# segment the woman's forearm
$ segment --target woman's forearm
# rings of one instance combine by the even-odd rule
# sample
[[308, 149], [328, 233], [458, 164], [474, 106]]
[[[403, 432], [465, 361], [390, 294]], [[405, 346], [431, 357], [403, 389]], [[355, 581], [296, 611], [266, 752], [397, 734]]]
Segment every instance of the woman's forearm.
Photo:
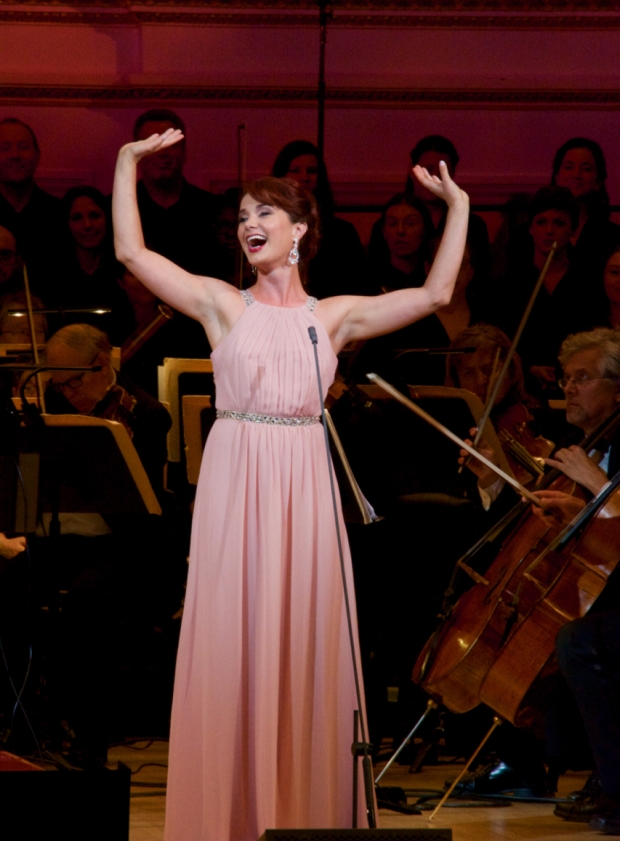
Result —
[[127, 153], [124, 146], [119, 153], [116, 166], [112, 200], [115, 251], [118, 260], [126, 265], [145, 247], [137, 200], [136, 184], [137, 174], [137, 164], [133, 156]]
[[164, 257], [145, 247], [137, 200], [136, 181], [138, 159], [143, 156], [146, 148], [147, 154], [165, 147], [169, 134], [165, 133], [134, 144], [129, 144], [120, 150], [116, 167], [112, 201], [116, 257], [159, 298], [187, 315], [202, 321], [207, 308], [212, 304], [212, 294], [206, 287], [214, 282], [210, 279], [196, 277]]
[[448, 304], [451, 298], [455, 283], [462, 261], [466, 241], [469, 218], [469, 200], [464, 192], [449, 208], [444, 231], [438, 250], [427, 278], [424, 287], [429, 297], [429, 304], [435, 308], [439, 308]]

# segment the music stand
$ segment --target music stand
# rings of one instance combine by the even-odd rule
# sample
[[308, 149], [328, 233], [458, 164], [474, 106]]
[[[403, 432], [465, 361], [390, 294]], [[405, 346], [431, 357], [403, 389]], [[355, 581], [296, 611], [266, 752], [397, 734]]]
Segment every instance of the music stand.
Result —
[[[187, 374], [212, 375], [213, 371], [211, 359], [164, 358], [164, 365], [158, 367], [158, 397], [161, 402], [166, 404], [172, 419], [172, 425], [168, 434], [168, 461], [177, 463], [182, 461], [182, 427], [181, 400], [180, 396], [181, 388], [180, 377]], [[192, 393], [196, 393], [195, 385], [193, 384]]]
[[182, 412], [185, 460], [188, 482], [192, 485], [197, 485], [206, 438], [215, 418], [215, 414], [210, 395], [182, 395]]
[[36, 529], [37, 512], [51, 512], [57, 535], [58, 513], [97, 513], [103, 516], [119, 514], [161, 514], [161, 509], [144, 468], [126, 429], [122, 424], [101, 418], [79, 415], [41, 415], [44, 428], [22, 430], [18, 457], [23, 485], [12, 466], [15, 458], [11, 455], [1, 455], [0, 461], [6, 469], [0, 470], [0, 531], [31, 533]]
[[[16, 357], [22, 355], [32, 355], [32, 345], [29, 343], [10, 343], [4, 344], [0, 343], [0, 358]], [[45, 348], [45, 344], [37, 345], [39, 352], [43, 353]]]
[[[470, 410], [475, 426], [477, 426], [484, 412], [484, 407], [479, 397], [466, 389], [437, 386], [420, 386], [408, 385], [411, 399], [415, 401], [433, 399], [455, 399], [462, 400]], [[493, 451], [498, 466], [509, 475], [513, 477], [513, 473], [490, 419], [485, 423], [484, 438]]]
[[[57, 503], [59, 511], [77, 513], [98, 513], [102, 515], [127, 514], [161, 514], [161, 509], [145, 470], [125, 427], [120, 423], [100, 418], [80, 415], [42, 415], [46, 430], [46, 445], [42, 452], [41, 469], [42, 511], [53, 511]], [[51, 488], [53, 494], [59, 491], [57, 500], [45, 498]]]

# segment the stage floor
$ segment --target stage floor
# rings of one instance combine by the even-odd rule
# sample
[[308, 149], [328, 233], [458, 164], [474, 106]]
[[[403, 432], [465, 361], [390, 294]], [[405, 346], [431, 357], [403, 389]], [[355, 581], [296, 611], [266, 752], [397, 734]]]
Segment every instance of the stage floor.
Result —
[[[474, 807], [446, 806], [430, 825], [428, 821], [429, 811], [417, 816], [402, 815], [386, 810], [380, 810], [379, 816], [380, 826], [386, 828], [406, 828], [436, 826], [452, 828], [454, 841], [485, 841], [490, 838], [505, 841], [584, 841], [603, 837], [598, 833], [589, 831], [587, 825], [566, 822], [553, 816], [553, 805], [534, 803], [515, 803], [500, 807], [478, 806]], [[162, 788], [132, 786], [130, 841], [163, 841], [165, 799]], [[156, 765], [148, 764], [132, 777], [132, 781], [149, 784], [165, 782], [166, 769], [161, 766], [167, 763], [167, 742], [154, 742], [146, 748], [147, 742], [136, 743], [133, 749], [126, 746], [110, 749], [110, 762], [113, 768], [118, 760], [122, 760], [134, 771], [146, 763], [160, 763]], [[406, 766], [393, 765], [380, 783], [410, 789], [441, 789], [445, 779], [455, 776], [462, 769], [461, 765], [443, 765], [425, 767], [420, 774], [410, 775]], [[581, 787], [588, 776], [587, 772], [566, 774], [560, 780], [560, 797]], [[375, 771], [375, 776], [383, 766], [378, 765]]]

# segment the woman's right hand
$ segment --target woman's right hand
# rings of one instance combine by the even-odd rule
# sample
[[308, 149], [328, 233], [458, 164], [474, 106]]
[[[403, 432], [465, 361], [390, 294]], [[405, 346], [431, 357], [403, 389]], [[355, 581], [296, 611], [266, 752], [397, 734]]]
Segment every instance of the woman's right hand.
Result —
[[[478, 484], [480, 488], [485, 489], [496, 482], [498, 478], [497, 474], [484, 464], [468, 453], [468, 450], [460, 449], [458, 463], [462, 466], [466, 465], [469, 470], [478, 477]], [[480, 438], [476, 450], [488, 460], [495, 464], [496, 460], [495, 454], [484, 438]], [[465, 443], [473, 447], [473, 439], [476, 435], [477, 429], [473, 427], [470, 431], [471, 439], [465, 439]]]
[[440, 161], [439, 166], [440, 177], [435, 175], [431, 175], [426, 168], [416, 165], [412, 168], [412, 173], [420, 184], [436, 196], [444, 200], [450, 208], [461, 205], [464, 209], [468, 210], [469, 206], [469, 197], [452, 179], [445, 161]]
[[132, 142], [127, 144], [122, 147], [119, 153], [119, 157], [129, 158], [137, 164], [142, 158], [160, 151], [182, 140], [184, 136], [181, 130], [171, 128], [160, 134], [154, 134], [143, 140]]

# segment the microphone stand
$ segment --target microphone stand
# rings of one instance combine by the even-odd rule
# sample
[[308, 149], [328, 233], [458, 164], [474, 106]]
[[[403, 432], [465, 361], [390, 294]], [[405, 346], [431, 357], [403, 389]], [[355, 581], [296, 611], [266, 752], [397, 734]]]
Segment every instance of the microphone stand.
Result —
[[[354, 757], [353, 828], [357, 827], [356, 801], [357, 803], [356, 773], [358, 757], [362, 756], [362, 763], [367, 816], [369, 828], [377, 828], [374, 800], [374, 789], [372, 765], [370, 754], [371, 746], [368, 741], [361, 691], [349, 597], [337, 504], [333, 467], [330, 452], [327, 423], [323, 401], [323, 395], [317, 347], [318, 339], [315, 327], [311, 326], [307, 330], [313, 346], [325, 442], [333, 507], [346, 613], [358, 709], [355, 714], [354, 737], [352, 752]], [[357, 724], [359, 720], [362, 742], [357, 742]]]

